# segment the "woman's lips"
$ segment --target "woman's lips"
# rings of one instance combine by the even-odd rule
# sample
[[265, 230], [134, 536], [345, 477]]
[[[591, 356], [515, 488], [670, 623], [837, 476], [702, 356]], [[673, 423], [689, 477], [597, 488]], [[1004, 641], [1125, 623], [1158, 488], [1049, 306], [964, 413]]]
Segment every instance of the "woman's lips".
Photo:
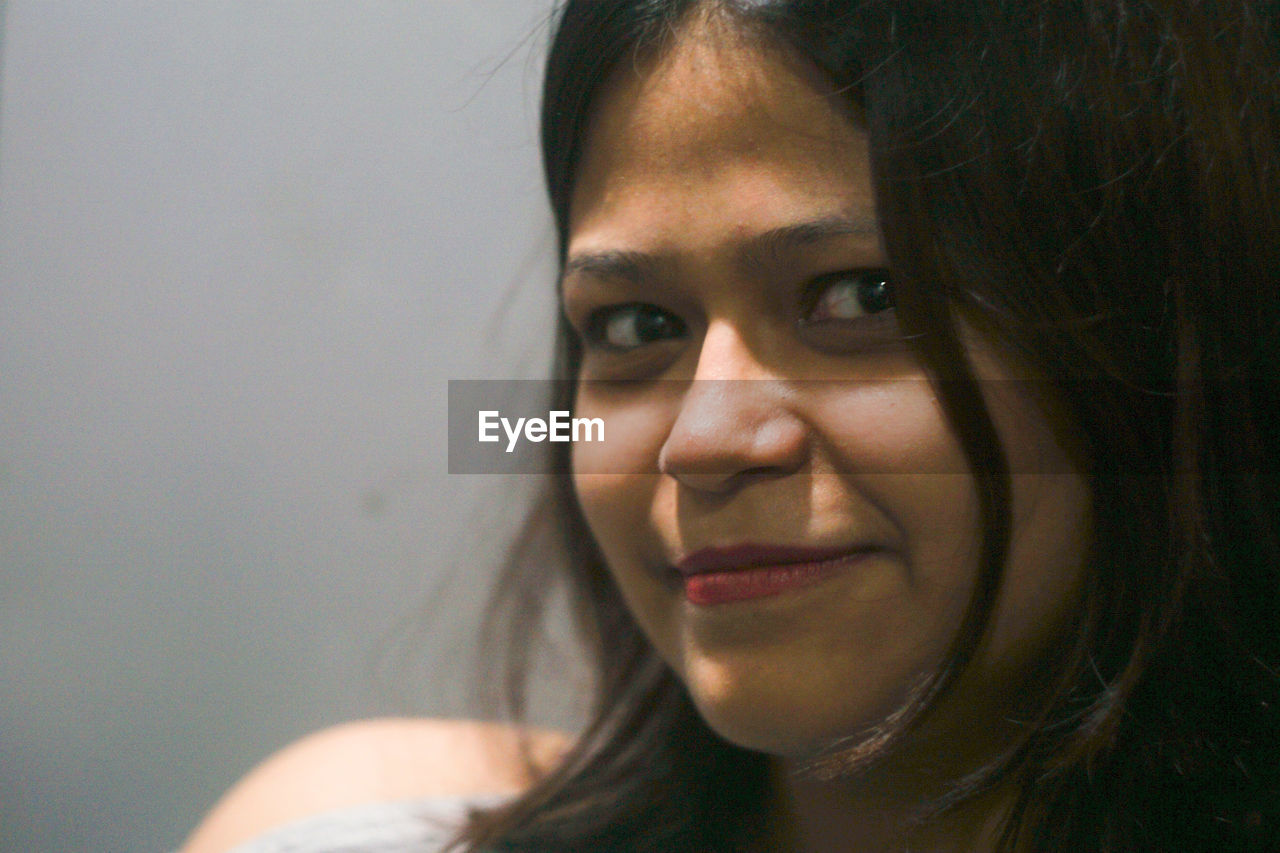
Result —
[[876, 549], [864, 546], [836, 548], [746, 544], [729, 547], [701, 549], [676, 562], [674, 569], [682, 576], [685, 595], [692, 604], [706, 606], [773, 596], [812, 585], [847, 567]]

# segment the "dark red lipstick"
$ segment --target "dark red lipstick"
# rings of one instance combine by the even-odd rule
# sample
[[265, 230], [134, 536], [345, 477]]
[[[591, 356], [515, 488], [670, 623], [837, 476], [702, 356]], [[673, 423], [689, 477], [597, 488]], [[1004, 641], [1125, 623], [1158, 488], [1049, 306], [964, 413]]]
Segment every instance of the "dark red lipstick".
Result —
[[706, 606], [772, 596], [815, 584], [871, 553], [875, 549], [866, 547], [824, 548], [745, 544], [721, 548], [706, 548], [687, 555], [675, 564], [676, 571], [682, 574], [685, 594], [688, 600], [695, 605]]

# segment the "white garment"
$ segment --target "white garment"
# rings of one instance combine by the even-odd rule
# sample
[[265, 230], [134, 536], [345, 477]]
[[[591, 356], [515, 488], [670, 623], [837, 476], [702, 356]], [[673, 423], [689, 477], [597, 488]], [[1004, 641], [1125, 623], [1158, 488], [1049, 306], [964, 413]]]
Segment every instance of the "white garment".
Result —
[[469, 808], [494, 806], [511, 795], [490, 794], [470, 797], [441, 797], [389, 802], [375, 802], [311, 816], [276, 828], [233, 849], [230, 853], [438, 853], [461, 825]]

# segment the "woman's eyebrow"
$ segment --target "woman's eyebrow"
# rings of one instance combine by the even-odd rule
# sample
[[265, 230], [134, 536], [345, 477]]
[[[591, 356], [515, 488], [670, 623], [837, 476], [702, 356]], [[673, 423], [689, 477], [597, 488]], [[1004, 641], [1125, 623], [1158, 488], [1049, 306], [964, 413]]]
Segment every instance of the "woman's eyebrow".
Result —
[[663, 256], [628, 250], [607, 250], [576, 254], [566, 260], [561, 278], [562, 282], [575, 274], [585, 274], [600, 278], [622, 279], [637, 284], [642, 284], [660, 278], [672, 265], [671, 260]]
[[[879, 233], [878, 221], [873, 217], [854, 217], [832, 215], [776, 227], [746, 238], [736, 249], [739, 264], [747, 269], [788, 260], [799, 250], [828, 240], [845, 237], [876, 237]], [[562, 283], [573, 275], [585, 274], [600, 278], [620, 279], [637, 284], [650, 283], [670, 276], [677, 261], [672, 255], [625, 250], [605, 250], [579, 253], [566, 259], [561, 278]]]
[[741, 265], [747, 269], [790, 261], [798, 251], [829, 240], [846, 237], [860, 237], [873, 238], [879, 236], [879, 226], [875, 216], [853, 217], [839, 215], [832, 215], [773, 228], [744, 240], [739, 252]]

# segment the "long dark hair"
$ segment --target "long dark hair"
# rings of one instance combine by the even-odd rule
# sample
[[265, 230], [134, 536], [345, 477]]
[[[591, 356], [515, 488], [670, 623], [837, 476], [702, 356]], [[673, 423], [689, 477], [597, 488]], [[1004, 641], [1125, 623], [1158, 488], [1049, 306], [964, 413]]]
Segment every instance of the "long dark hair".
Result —
[[[1009, 471], [952, 319], [963, 316], [1027, 360], [1049, 381], [1080, 443], [1093, 494], [1095, 539], [1072, 639], [1053, 660], [1026, 736], [956, 787], [941, 809], [1002, 783], [1020, 791], [1001, 838], [1005, 850], [1280, 850], [1280, 87], [1280, 12], [1270, 2], [1000, 2], [777, 0], [571, 0], [557, 12], [541, 113], [544, 165], [563, 258], [571, 192], [587, 119], [598, 87], [621, 60], [661, 48], [692, 8], [709, 6], [817, 66], [844, 93], [869, 134], [879, 217], [895, 280], [896, 308], [975, 474], [983, 511], [983, 570], [948, 660], [894, 736], [906, 731], [952, 684], [985, 630], [998, 593], [1010, 529]], [[573, 494], [565, 445], [554, 445], [556, 471], [511, 552], [488, 628], [504, 626], [510, 711], [519, 717], [530, 645], [547, 592], [560, 584], [572, 603], [597, 674], [591, 720], [562, 765], [509, 806], [474, 815], [459, 842], [489, 850], [740, 850], [765, 830], [768, 759], [714, 736], [635, 625], [609, 578]], [[562, 322], [555, 376], [574, 378], [580, 354]], [[563, 382], [555, 408], [571, 408], [572, 382]]]

